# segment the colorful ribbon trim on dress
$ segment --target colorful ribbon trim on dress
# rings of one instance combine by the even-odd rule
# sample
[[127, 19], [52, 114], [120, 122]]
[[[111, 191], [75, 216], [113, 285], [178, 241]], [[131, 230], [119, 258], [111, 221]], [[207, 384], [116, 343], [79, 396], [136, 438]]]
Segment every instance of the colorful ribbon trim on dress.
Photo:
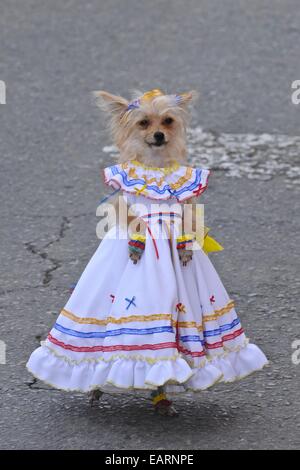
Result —
[[[107, 317], [104, 319], [100, 319], [93, 317], [80, 317], [69, 311], [65, 309], [61, 310], [61, 315], [62, 315], [77, 323], [82, 324], [90, 324], [101, 325], [105, 326], [110, 323], [115, 324], [119, 324], [133, 322], [138, 322], [157, 321], [161, 320], [168, 321], [172, 321], [172, 314], [166, 313], [162, 313], [147, 315], [132, 315], [124, 317], [117, 318], [113, 317]], [[202, 319], [204, 323], [217, 320], [221, 316], [225, 314], [230, 312], [234, 307], [234, 301], [230, 300], [227, 305], [221, 308], [213, 310], [214, 314], [208, 314], [204, 313]], [[202, 325], [194, 321], [189, 321], [185, 322], [178, 322], [178, 323], [179, 327], [186, 328], [201, 328]], [[176, 324], [177, 322], [171, 322]]]
[[210, 343], [205, 343], [206, 350], [207, 349], [214, 349], [223, 347], [224, 342], [229, 341], [235, 339], [239, 336], [244, 333], [244, 332], [243, 328], [241, 328], [230, 334], [226, 335], [222, 337], [221, 341], [215, 343], [209, 344]]
[[69, 344], [64, 343], [54, 338], [50, 333], [47, 338], [47, 339], [54, 344], [63, 348], [63, 349], [70, 350], [76, 352], [106, 352], [122, 350], [122, 351], [143, 350], [156, 350], [170, 348], [176, 348], [176, 342], [170, 342], [154, 344], [132, 345], [123, 345], [101, 346], [102, 345], [96, 346], [77, 346]]
[[[111, 336], [118, 336], [123, 334], [138, 335], [142, 335], [169, 332], [173, 334], [174, 330], [172, 326], [165, 326], [149, 328], [122, 328], [113, 330], [109, 330], [102, 332], [84, 332], [68, 328], [56, 322], [53, 328], [67, 335], [72, 336], [83, 338], [105, 338]], [[223, 332], [228, 331], [237, 326], [240, 322], [239, 318], [235, 318], [230, 324], [223, 325], [216, 329], [212, 330], [204, 331], [202, 336], [205, 338], [213, 336], [221, 335]], [[179, 337], [182, 342], [200, 342], [203, 344], [205, 343], [203, 339], [198, 335], [184, 335]]]
[[64, 309], [61, 311], [61, 315], [62, 315], [77, 323], [82, 324], [90, 324], [101, 325], [105, 326], [110, 323], [115, 324], [119, 324], [133, 322], [156, 321], [160, 320], [171, 321], [172, 319], [172, 314], [162, 314], [140, 315], [132, 315], [125, 317], [118, 318], [112, 317], [108, 317], [102, 320], [97, 318], [91, 317], [80, 317]]
[[154, 213], [149, 213], [142, 216], [141, 217], [141, 218], [145, 218], [160, 217], [169, 216], [171, 218], [177, 217], [181, 218], [183, 216], [180, 214], [178, 214], [174, 212], [156, 212]]
[[[224, 342], [232, 340], [244, 333], [244, 331], [242, 328], [238, 330], [231, 334], [225, 335], [222, 339], [222, 340], [212, 344], [206, 343], [205, 344], [205, 349], [214, 349], [223, 348], [224, 344]], [[186, 355], [189, 355], [193, 357], [201, 357], [206, 356], [206, 354], [205, 350], [201, 351], [192, 351], [185, 348], [181, 345], [180, 346], [179, 341], [177, 341], [177, 347], [178, 351], [179, 351]]]
[[[231, 330], [233, 328], [239, 324], [240, 324], [240, 319], [236, 318], [232, 323], [223, 325], [218, 328], [213, 330], [203, 331], [203, 337], [206, 338], [213, 336], [221, 335], [223, 332]], [[201, 339], [202, 338], [198, 335], [184, 335], [179, 337], [182, 342], [200, 342], [205, 345], [205, 341]]]
[[134, 335], [142, 335], [159, 333], [168, 332], [172, 333], [173, 331], [172, 326], [165, 326], [149, 328], [139, 329], [124, 328], [113, 330], [109, 330], [102, 332], [83, 332], [67, 328], [56, 322], [53, 328], [67, 335], [83, 338], [105, 338], [111, 336], [118, 336], [123, 334]]
[[[153, 344], [133, 345], [120, 345], [104, 346], [100, 345], [94, 346], [77, 346], [65, 343], [57, 339], [50, 333], [47, 338], [52, 343], [65, 349], [80, 352], [112, 351], [121, 350], [127, 351], [148, 349], [152, 350], [176, 347], [179, 351], [194, 357], [200, 357], [205, 355], [205, 351], [192, 351], [183, 347], [180, 343], [181, 338], [177, 337], [176, 342], [169, 342]], [[212, 349], [223, 348], [224, 342], [232, 340], [244, 333], [243, 329], [241, 328], [231, 333], [223, 336], [220, 341], [211, 344], [206, 341], [200, 340], [201, 344], [207, 349]], [[195, 337], [197, 342], [198, 340], [197, 335]], [[75, 330], [71, 330], [71, 335]], [[98, 336], [88, 336], [91, 337], [100, 337]], [[79, 332], [81, 336], [83, 332]], [[136, 334], [135, 332], [130, 334]], [[77, 337], [77, 334], [73, 335]], [[70, 334], [68, 331], [67, 334]]]
[[[186, 355], [190, 355], [193, 357], [202, 357], [206, 355], [205, 350], [201, 351], [192, 351], [187, 349], [180, 345], [178, 341], [176, 342], [169, 342], [153, 344], [133, 345], [120, 345], [104, 346], [100, 345], [96, 346], [78, 346], [67, 344], [63, 342], [58, 340], [49, 333], [47, 339], [54, 344], [64, 349], [69, 350], [76, 352], [108, 352], [115, 351], [152, 350], [166, 349], [169, 348], [176, 349]], [[213, 349], [222, 348], [225, 342], [234, 339], [244, 333], [242, 328], [229, 335], [224, 336], [221, 341], [211, 344], [205, 343], [205, 349]]]

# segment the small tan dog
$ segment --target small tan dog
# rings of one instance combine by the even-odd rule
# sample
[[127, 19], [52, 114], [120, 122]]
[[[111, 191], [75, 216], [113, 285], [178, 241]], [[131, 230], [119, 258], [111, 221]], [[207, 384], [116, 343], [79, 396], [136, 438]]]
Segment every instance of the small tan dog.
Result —
[[[168, 168], [175, 164], [185, 165], [187, 153], [186, 142], [186, 129], [188, 121], [188, 106], [197, 96], [196, 92], [192, 91], [178, 95], [165, 95], [160, 90], [156, 89], [143, 94], [136, 92], [131, 101], [104, 91], [94, 92], [98, 106], [110, 116], [109, 129], [115, 144], [119, 151], [119, 162], [137, 161], [151, 167]], [[176, 416], [177, 412], [171, 402], [166, 399], [156, 401], [158, 397], [164, 396], [163, 387], [159, 387], [157, 391], [153, 392], [152, 397], [156, 410], [161, 414], [169, 416]], [[184, 266], [192, 259], [192, 250], [182, 249], [179, 253], [180, 260]], [[98, 401], [103, 393], [99, 390], [95, 390], [90, 393], [90, 402]], [[129, 256], [135, 264], [140, 260], [141, 254], [129, 252]], [[146, 229], [141, 220], [136, 227], [142, 234]], [[128, 216], [127, 227], [137, 219], [133, 216]], [[187, 203], [192, 205], [194, 201], [192, 197]], [[115, 205], [117, 210], [118, 203], [116, 200]]]
[[[198, 97], [197, 92], [191, 91], [177, 95], [165, 95], [158, 88], [143, 94], [137, 91], [131, 101], [104, 91], [94, 92], [98, 106], [110, 116], [109, 129], [115, 144], [119, 151], [119, 162], [134, 160], [149, 166], [165, 168], [177, 164], [186, 164], [187, 151], [186, 142], [186, 129], [189, 117], [188, 105]], [[180, 253], [181, 260], [184, 266], [192, 259], [192, 251], [183, 249]], [[135, 264], [141, 257], [136, 253], [130, 253], [130, 257]], [[127, 226], [134, 221], [134, 217], [128, 217]], [[194, 200], [190, 199], [187, 203], [192, 205]], [[138, 227], [142, 233], [146, 227]]]

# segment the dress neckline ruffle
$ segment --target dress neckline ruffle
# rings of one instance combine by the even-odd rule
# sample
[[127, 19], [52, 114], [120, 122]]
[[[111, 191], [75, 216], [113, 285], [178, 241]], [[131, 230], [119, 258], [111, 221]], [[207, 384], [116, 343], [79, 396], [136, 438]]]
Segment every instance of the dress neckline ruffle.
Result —
[[181, 202], [191, 198], [200, 196], [207, 187], [210, 170], [197, 168], [175, 164], [170, 167], [163, 168], [147, 166], [135, 161], [128, 161], [128, 162], [117, 164], [104, 169], [104, 177], [105, 183], [114, 188], [136, 195], [141, 195], [148, 198], [158, 200], [166, 200], [173, 198]]

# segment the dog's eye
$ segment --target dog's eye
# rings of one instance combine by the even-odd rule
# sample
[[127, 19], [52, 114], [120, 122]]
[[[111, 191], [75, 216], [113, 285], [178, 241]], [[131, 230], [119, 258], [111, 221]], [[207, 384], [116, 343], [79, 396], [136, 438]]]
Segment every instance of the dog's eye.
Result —
[[140, 121], [138, 122], [140, 123], [138, 123], [140, 127], [145, 129], [146, 128], [149, 126], [150, 122], [148, 119], [144, 119]]
[[162, 124], [164, 125], [168, 125], [167, 126], [172, 124], [174, 120], [172, 117], [167, 117], [163, 120]]

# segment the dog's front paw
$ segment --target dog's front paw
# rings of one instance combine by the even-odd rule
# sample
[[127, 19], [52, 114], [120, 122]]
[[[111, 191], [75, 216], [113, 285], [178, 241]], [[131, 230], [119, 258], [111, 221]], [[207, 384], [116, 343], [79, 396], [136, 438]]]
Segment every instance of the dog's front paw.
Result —
[[193, 255], [193, 251], [192, 250], [180, 249], [178, 250], [179, 258], [183, 266], [186, 266], [188, 262], [192, 260]]
[[131, 238], [128, 243], [129, 257], [133, 262], [135, 265], [140, 260], [145, 249], [145, 244], [146, 238], [145, 236], [141, 234], [136, 233], [131, 236]]
[[142, 253], [134, 252], [130, 252], [130, 249], [129, 252], [129, 258], [134, 262], [132, 263], [137, 264], [137, 262], [141, 259]]
[[192, 260], [193, 254], [193, 250], [192, 250], [194, 239], [194, 235], [192, 234], [185, 234], [177, 238], [177, 247], [179, 258], [183, 266], [186, 266], [188, 262]]

